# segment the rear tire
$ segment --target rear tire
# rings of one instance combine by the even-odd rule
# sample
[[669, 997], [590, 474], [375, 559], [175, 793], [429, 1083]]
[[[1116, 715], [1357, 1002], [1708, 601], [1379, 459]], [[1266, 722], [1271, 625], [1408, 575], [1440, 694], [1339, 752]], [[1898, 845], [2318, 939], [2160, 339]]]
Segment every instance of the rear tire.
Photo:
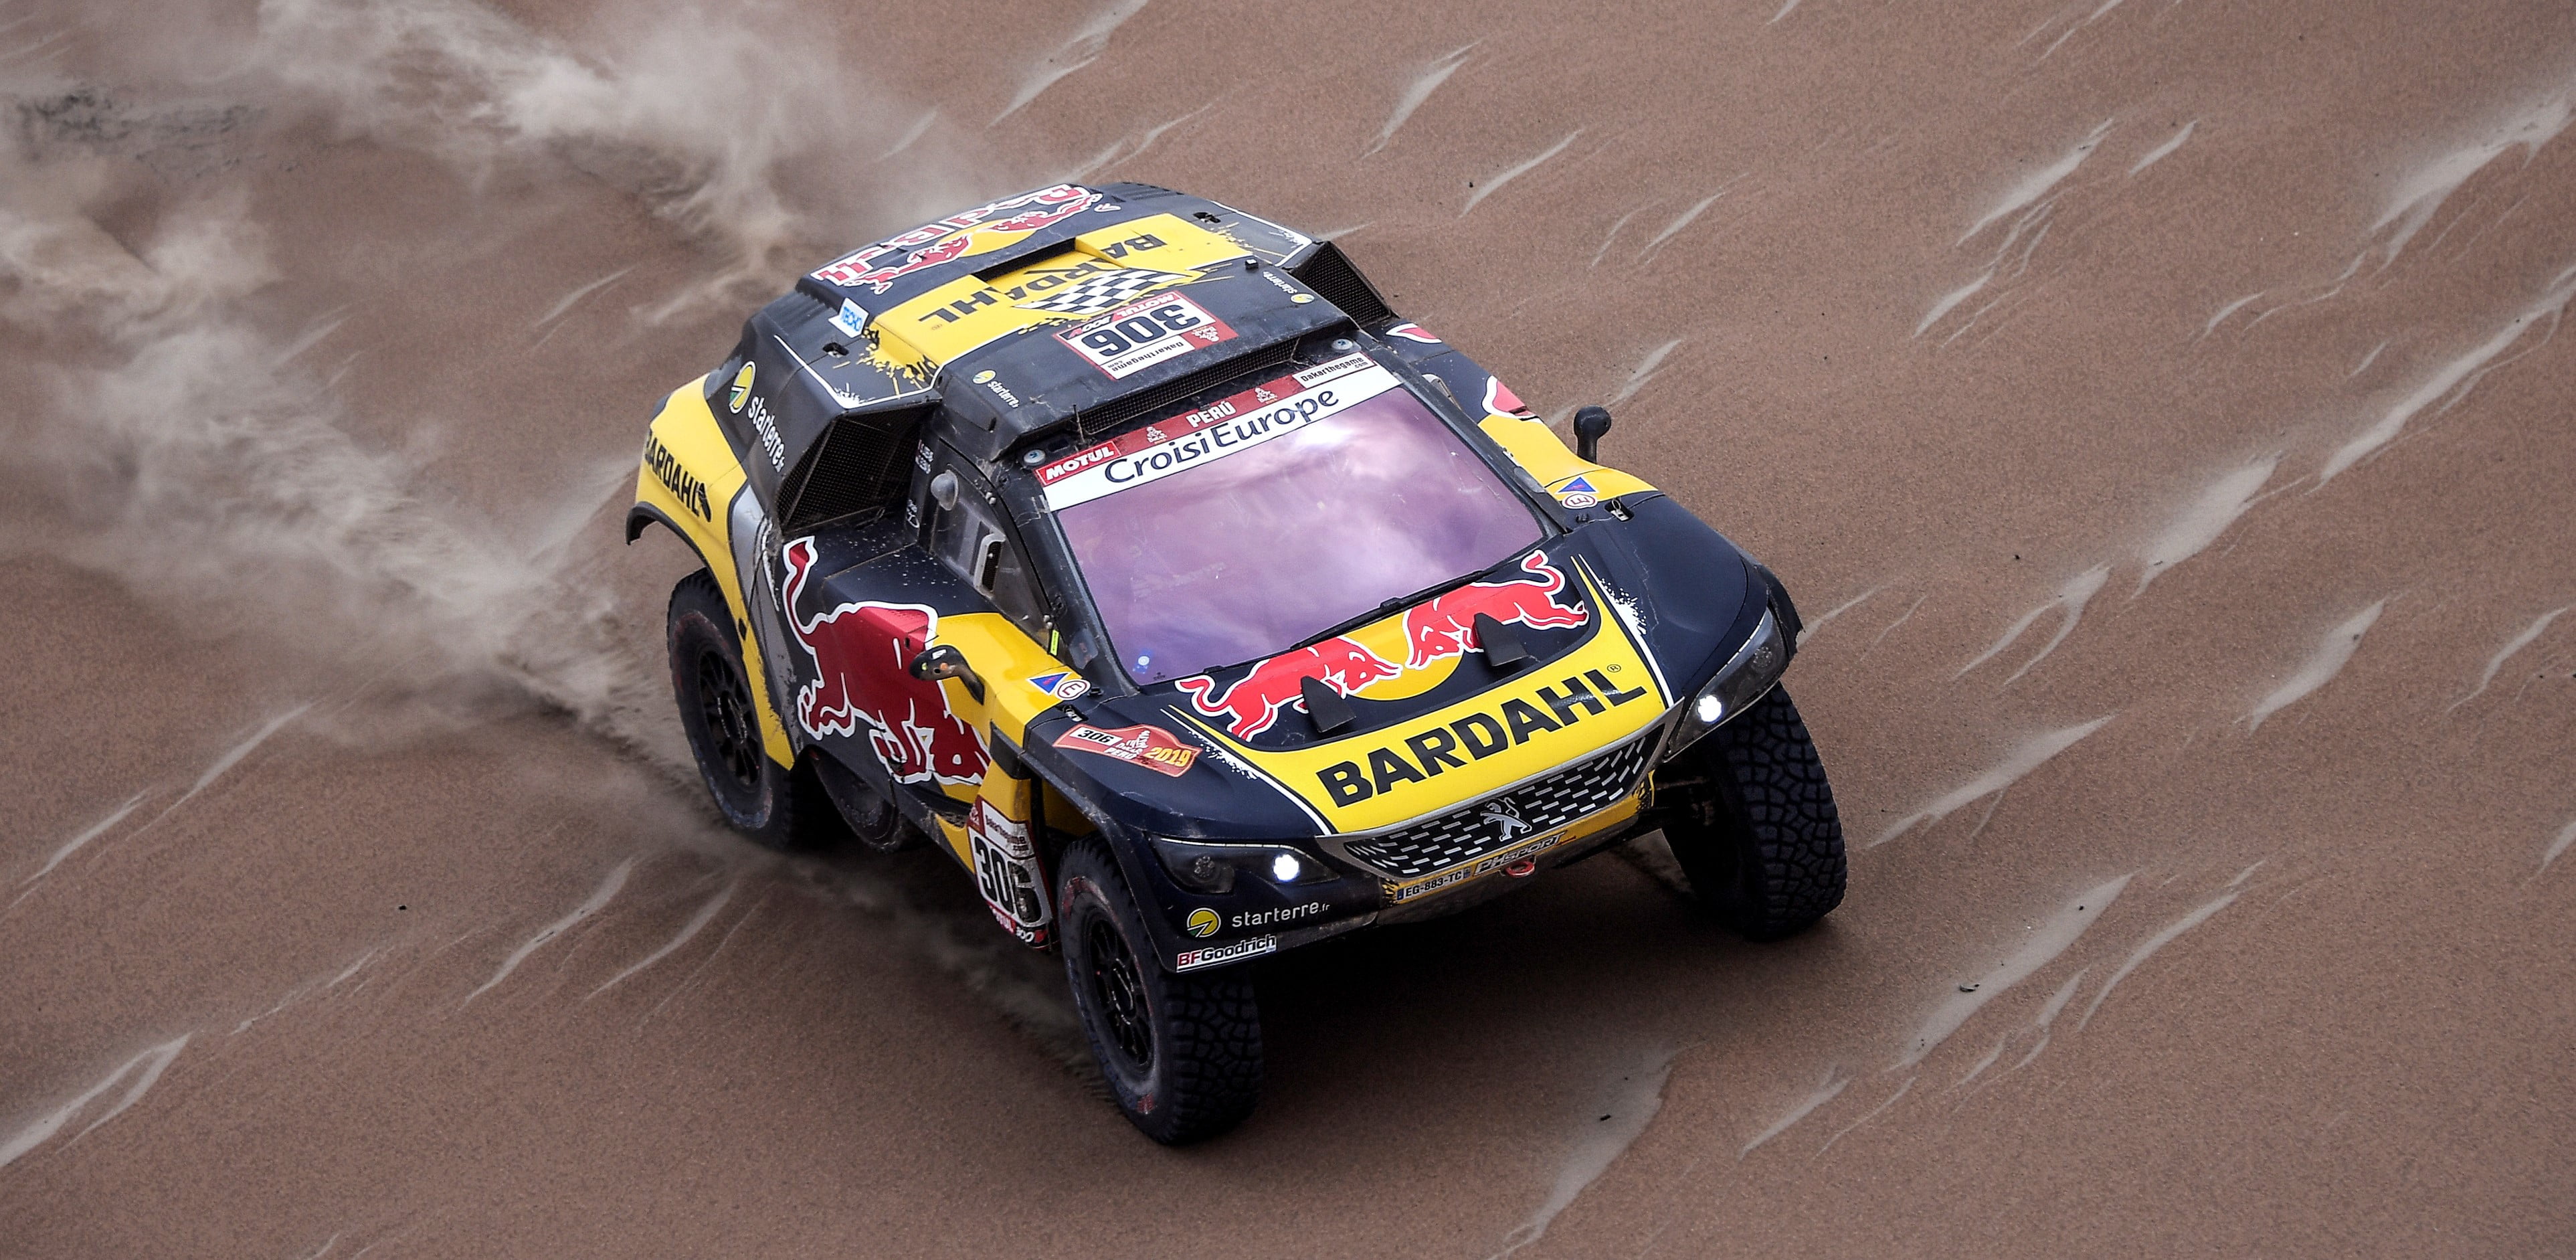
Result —
[[1806, 929], [1840, 904], [1846, 891], [1847, 863], [1843, 831], [1827, 778], [1809, 734], [1785, 690], [1776, 687], [1751, 708], [1680, 755], [1659, 776], [1677, 780], [1665, 805], [1664, 829], [1667, 841], [1704, 908], [1734, 931], [1757, 942], [1779, 939]]
[[809, 766], [783, 767], [768, 755], [762, 739], [757, 708], [741, 658], [740, 641], [729, 605], [711, 574], [702, 568], [676, 584], [668, 606], [667, 635], [673, 686], [681, 721], [705, 784], [727, 823], [764, 847], [786, 851], [823, 847], [845, 834], [837, 814]]
[[872, 852], [891, 854], [926, 845], [929, 838], [900, 812], [894, 801], [819, 748], [809, 752], [812, 772], [835, 806], [843, 823], [860, 846]]
[[1160, 1144], [1180, 1145], [1223, 1134], [1248, 1116], [1257, 1102], [1262, 1072], [1262, 1049], [1253, 988], [1238, 968], [1195, 974], [1166, 972], [1111, 856], [1088, 840], [1068, 849], [1059, 868], [1057, 905], [1066, 972], [1093, 1053], [1121, 1111], [1136, 1128]]

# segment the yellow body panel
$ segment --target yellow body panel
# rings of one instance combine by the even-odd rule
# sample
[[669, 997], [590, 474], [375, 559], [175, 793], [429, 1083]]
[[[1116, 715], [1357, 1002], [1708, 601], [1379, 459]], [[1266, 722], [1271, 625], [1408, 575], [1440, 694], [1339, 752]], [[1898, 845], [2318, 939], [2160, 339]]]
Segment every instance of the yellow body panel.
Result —
[[794, 747], [770, 700], [763, 655], [749, 633], [750, 619], [731, 550], [729, 508], [746, 477], [705, 401], [697, 381], [673, 390], [651, 425], [639, 469], [636, 498], [675, 524], [715, 579], [733, 613], [741, 655], [755, 702], [765, 753], [780, 765], [794, 765]]
[[[1646, 663], [1618, 620], [1603, 611], [1594, 638], [1563, 658], [1446, 708], [1371, 733], [1289, 750], [1255, 750], [1210, 724], [1206, 731], [1297, 794], [1341, 833], [1377, 831], [1546, 773], [1655, 724], [1669, 707]], [[1369, 794], [1356, 801], [1338, 798], [1331, 784], [1348, 782], [1351, 766], [1369, 781]], [[1499, 730], [1502, 746], [1476, 755], [1462, 725], [1471, 725], [1489, 742]], [[1438, 748], [1444, 742], [1455, 765], [1433, 766], [1416, 739]], [[1601, 594], [1585, 573], [1584, 580], [1593, 608], [1603, 609]], [[1414, 771], [1410, 778], [1377, 773], [1380, 765], [1392, 772], [1397, 761]], [[1604, 701], [1590, 706], [1569, 699], [1577, 688]], [[1604, 683], [1626, 699], [1606, 699]]]
[[1497, 413], [1484, 416], [1479, 427], [1553, 494], [1576, 477], [1588, 478], [1594, 496], [1603, 500], [1655, 488], [1632, 474], [1579, 459], [1546, 424], [1531, 418]]
[[1135, 269], [1165, 275], [1134, 291], [1134, 298], [1200, 278], [1205, 268], [1245, 256], [1243, 246], [1167, 213], [1131, 220], [1073, 238], [1074, 248], [985, 281], [968, 274], [893, 308], [872, 320], [883, 352], [895, 358], [944, 364], [1007, 335], [1043, 326], [1076, 322], [1079, 316], [1019, 305], [1076, 283]]
[[[978, 703], [961, 680], [946, 680], [940, 685], [952, 712], [975, 728], [986, 729], [1016, 744], [1024, 744], [1028, 724], [1058, 701], [1028, 679], [1067, 669], [1050, 656], [1015, 623], [999, 613], [952, 613], [940, 619], [935, 642], [957, 647], [986, 685], [986, 697]], [[980, 796], [1012, 821], [1028, 821], [1035, 804], [1032, 782], [988, 771], [981, 784], [946, 784], [945, 791], [953, 798], [972, 801]], [[942, 822], [942, 836], [971, 871], [973, 867], [967, 830]]]

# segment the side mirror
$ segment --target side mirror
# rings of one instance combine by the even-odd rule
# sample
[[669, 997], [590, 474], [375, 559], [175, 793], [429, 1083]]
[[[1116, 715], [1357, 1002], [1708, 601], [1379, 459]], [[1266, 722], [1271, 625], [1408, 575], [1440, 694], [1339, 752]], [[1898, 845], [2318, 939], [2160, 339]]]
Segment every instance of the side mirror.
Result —
[[1606, 409], [1598, 406], [1587, 406], [1578, 410], [1573, 419], [1573, 427], [1577, 438], [1576, 455], [1587, 463], [1598, 463], [1598, 443], [1612, 428], [1612, 416]]
[[984, 701], [986, 693], [984, 683], [967, 662], [962, 652], [952, 645], [938, 645], [920, 652], [909, 662], [908, 671], [916, 679], [933, 680], [955, 679], [962, 682], [973, 699], [979, 703]]

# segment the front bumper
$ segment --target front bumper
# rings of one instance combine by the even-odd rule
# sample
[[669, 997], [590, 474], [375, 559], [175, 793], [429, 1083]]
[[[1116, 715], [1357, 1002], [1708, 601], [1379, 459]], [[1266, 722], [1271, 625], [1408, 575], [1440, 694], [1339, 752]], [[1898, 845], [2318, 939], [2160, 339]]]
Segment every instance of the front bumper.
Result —
[[1164, 940], [1166, 965], [1176, 971], [1205, 969], [1261, 957], [1375, 924], [1411, 921], [1448, 914], [1509, 890], [1530, 875], [1590, 855], [1628, 829], [1639, 816], [1646, 776], [1670, 724], [1661, 721], [1606, 749], [1437, 814], [1374, 832], [1301, 841], [1294, 846], [1317, 857], [1315, 877], [1285, 888], [1250, 878], [1222, 896], [1183, 889], [1150, 855], [1139, 863], [1162, 910], [1153, 928]]

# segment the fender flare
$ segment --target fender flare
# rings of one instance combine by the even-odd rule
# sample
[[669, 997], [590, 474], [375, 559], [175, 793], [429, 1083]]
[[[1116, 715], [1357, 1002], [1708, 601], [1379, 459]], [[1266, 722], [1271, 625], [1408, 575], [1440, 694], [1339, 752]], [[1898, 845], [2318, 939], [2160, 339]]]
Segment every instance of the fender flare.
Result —
[[[659, 524], [690, 546], [693, 552], [697, 550], [694, 541], [662, 511], [649, 503], [637, 502], [631, 506], [626, 516], [624, 527], [624, 542], [631, 546], [650, 525]], [[700, 558], [703, 563], [705, 558], [702, 554]]]

